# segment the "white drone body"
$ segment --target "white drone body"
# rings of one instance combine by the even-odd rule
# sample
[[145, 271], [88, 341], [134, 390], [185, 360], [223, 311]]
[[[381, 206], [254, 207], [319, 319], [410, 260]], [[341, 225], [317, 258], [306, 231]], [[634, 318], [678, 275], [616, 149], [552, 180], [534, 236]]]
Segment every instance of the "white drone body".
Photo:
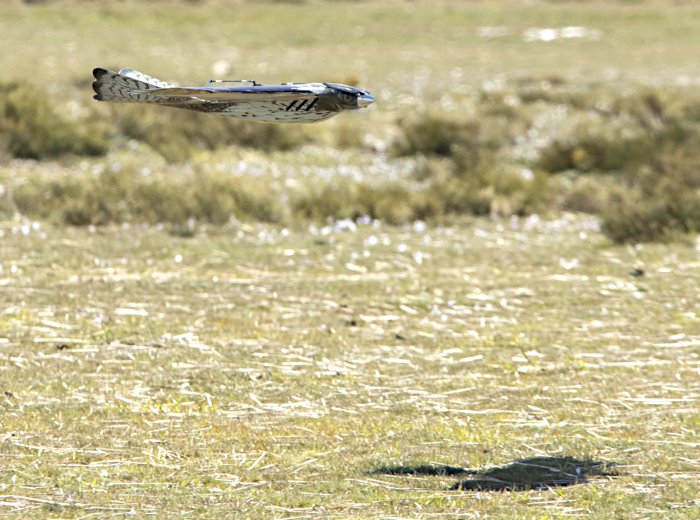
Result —
[[122, 69], [118, 72], [97, 68], [92, 71], [95, 79], [92, 85], [95, 92], [94, 98], [100, 101], [146, 103], [168, 106], [256, 121], [286, 123], [306, 123], [324, 120], [344, 111], [364, 108], [376, 101], [367, 91], [346, 85], [331, 83], [288, 83], [277, 85], [261, 85], [252, 80], [235, 81], [249, 84], [244, 86], [213, 86], [226, 81], [211, 81], [204, 87], [178, 87], [131, 69]]

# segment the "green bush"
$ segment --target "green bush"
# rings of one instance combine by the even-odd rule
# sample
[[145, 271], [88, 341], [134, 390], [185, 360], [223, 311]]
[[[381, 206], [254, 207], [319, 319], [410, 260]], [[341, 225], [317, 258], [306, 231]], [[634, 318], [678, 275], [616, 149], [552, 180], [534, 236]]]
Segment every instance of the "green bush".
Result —
[[438, 170], [438, 175], [433, 177], [427, 190], [430, 199], [434, 199], [432, 206], [436, 207], [439, 200], [443, 213], [466, 213], [476, 215], [524, 215], [536, 212], [546, 212], [551, 208], [553, 199], [549, 185], [550, 181], [547, 175], [518, 166], [499, 163], [480, 170], [474, 171], [467, 175], [446, 175], [444, 171]]
[[600, 214], [608, 206], [610, 194], [622, 187], [623, 182], [618, 176], [599, 174], [579, 174], [570, 179], [562, 175], [553, 180], [558, 181], [558, 191], [559, 207], [567, 211], [594, 214]]
[[440, 211], [430, 205], [429, 196], [426, 192], [416, 190], [405, 184], [398, 182], [389, 182], [377, 185], [372, 185], [363, 182], [348, 181], [340, 183], [331, 183], [318, 187], [310, 187], [294, 195], [292, 202], [292, 211], [297, 218], [322, 222], [347, 218], [354, 219], [366, 215], [389, 224], [402, 224], [439, 215]]
[[128, 222], [165, 223], [182, 226], [193, 220], [200, 223], [225, 224], [234, 218], [271, 222], [280, 222], [283, 214], [280, 202], [262, 181], [218, 174], [198, 173], [167, 178], [163, 176], [146, 177], [133, 170], [112, 171], [107, 170], [95, 176], [79, 175], [48, 180], [35, 178], [16, 186], [12, 192], [12, 206], [22, 214], [43, 219], [54, 219], [69, 225], [99, 225]]
[[328, 128], [332, 137], [331, 145], [339, 149], [362, 148], [364, 145], [362, 128], [354, 118], [335, 118], [325, 124]]
[[112, 108], [111, 113], [121, 134], [128, 138], [137, 140], [145, 143], [171, 162], [180, 162], [188, 159], [199, 150], [209, 150], [232, 145], [255, 148], [268, 151], [292, 149], [310, 141], [309, 135], [297, 126], [287, 126], [275, 124], [265, 124], [165, 107], [149, 107], [120, 105]]
[[607, 172], [620, 171], [637, 167], [641, 164], [648, 164], [654, 153], [654, 139], [644, 127], [630, 117], [623, 117], [611, 119], [595, 113], [586, 112], [571, 115], [558, 130], [555, 138], [544, 148], [540, 151], [539, 167], [553, 173], [569, 170], [576, 170], [582, 172]]
[[27, 83], [2, 83], [0, 87], [0, 155], [30, 159], [46, 159], [68, 154], [76, 154], [92, 156], [105, 154], [108, 148], [105, 127], [91, 120], [72, 121], [60, 115], [54, 108], [52, 101], [42, 90]]
[[391, 152], [397, 156], [403, 156], [419, 154], [429, 156], [451, 157], [468, 149], [476, 149], [479, 145], [479, 125], [477, 121], [467, 120], [461, 120], [445, 114], [433, 113], [427, 113], [414, 117], [398, 121], [399, 133], [391, 145]]
[[302, 219], [322, 222], [328, 219], [356, 218], [360, 216], [369, 214], [369, 206], [364, 196], [368, 192], [373, 190], [363, 183], [344, 182], [342, 183], [331, 183], [319, 186], [310, 186], [305, 190], [295, 195], [292, 201], [292, 210], [295, 216]]
[[609, 206], [603, 211], [602, 226], [603, 231], [613, 240], [620, 243], [629, 242], [635, 243], [639, 242], [658, 241], [673, 239], [691, 230], [690, 223], [682, 214], [678, 214], [674, 211], [676, 204], [662, 194], [662, 198], [648, 198], [641, 194], [639, 190], [626, 188], [613, 191], [609, 199]]
[[626, 184], [618, 189], [613, 190], [609, 202], [601, 212], [603, 231], [616, 242], [632, 242], [666, 240], [688, 233], [696, 233], [700, 231], [700, 131], [687, 131], [681, 141], [669, 140], [662, 143], [654, 159], [654, 165], [641, 168], [626, 178]]

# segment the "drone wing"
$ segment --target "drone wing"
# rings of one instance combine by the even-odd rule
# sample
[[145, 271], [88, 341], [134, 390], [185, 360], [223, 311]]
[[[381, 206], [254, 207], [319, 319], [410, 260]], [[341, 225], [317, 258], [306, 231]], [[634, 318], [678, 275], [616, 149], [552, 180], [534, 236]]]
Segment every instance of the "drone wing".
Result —
[[97, 68], [93, 70], [95, 81], [91, 84], [95, 93], [94, 99], [101, 101], [120, 102], [148, 102], [147, 97], [142, 93], [150, 90], [174, 87], [174, 85], [167, 83], [147, 75], [131, 69], [122, 69], [118, 72]]
[[317, 108], [318, 97], [313, 91], [291, 86], [255, 86], [250, 88], [240, 87], [176, 87], [147, 90], [137, 93], [144, 97], [144, 101], [163, 104], [169, 106], [239, 118], [267, 122], [312, 122], [328, 119], [339, 112]]
[[295, 89], [291, 87], [287, 90], [265, 90], [263, 86], [249, 89], [239, 87], [174, 87], [170, 88], [161, 88], [144, 90], [137, 93], [154, 102], [160, 102], [164, 99], [185, 101], [189, 99], [198, 102], [204, 101], [214, 103], [247, 102], [306, 100], [315, 98], [314, 93], [309, 90]]
[[123, 69], [118, 72], [98, 68], [93, 71], [95, 79], [92, 85], [95, 92], [94, 98], [101, 101], [147, 103], [156, 104], [245, 119], [269, 122], [313, 122], [323, 120], [335, 115], [338, 111], [317, 102], [324, 86], [317, 84], [261, 85], [226, 87], [180, 87], [166, 83], [131, 69]]

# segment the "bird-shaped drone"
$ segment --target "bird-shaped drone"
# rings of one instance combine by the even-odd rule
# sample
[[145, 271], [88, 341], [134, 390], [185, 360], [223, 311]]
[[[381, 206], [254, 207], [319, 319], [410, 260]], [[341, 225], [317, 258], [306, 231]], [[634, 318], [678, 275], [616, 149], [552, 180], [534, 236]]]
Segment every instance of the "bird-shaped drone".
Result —
[[257, 121], [288, 123], [305, 123], [325, 120], [343, 111], [364, 108], [376, 101], [367, 91], [350, 86], [332, 83], [286, 83], [278, 85], [263, 85], [251, 80], [236, 80], [232, 82], [248, 84], [243, 86], [214, 86], [214, 84], [229, 82], [224, 80], [212, 80], [204, 87], [181, 87], [167, 83], [132, 69], [121, 69], [118, 73], [97, 67], [93, 72], [95, 79], [92, 85], [96, 94], [94, 98], [100, 101], [150, 103]]

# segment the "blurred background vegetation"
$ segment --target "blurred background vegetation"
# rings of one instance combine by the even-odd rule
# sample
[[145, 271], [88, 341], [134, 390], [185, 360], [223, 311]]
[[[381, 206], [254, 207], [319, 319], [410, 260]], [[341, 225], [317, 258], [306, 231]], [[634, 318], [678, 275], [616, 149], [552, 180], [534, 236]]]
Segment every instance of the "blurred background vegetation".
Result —
[[[391, 224], [446, 219], [460, 214], [498, 216], [584, 212], [599, 216], [605, 233], [617, 243], [677, 239], [700, 230], [700, 66], [693, 53], [700, 43], [700, 5], [675, 1], [452, 1], [284, 1], [162, 0], [158, 2], [81, 0], [25, 0], [0, 5], [0, 30], [13, 49], [0, 57], [0, 219], [20, 215], [72, 225], [99, 225], [128, 222], [163, 224], [187, 234], [199, 224], [224, 225], [239, 218], [294, 225], [367, 215]], [[261, 82], [332, 81], [363, 85], [379, 99], [375, 107], [315, 125], [267, 125], [158, 107], [99, 104], [91, 99], [91, 70], [95, 65], [115, 69], [128, 66], [180, 84], [202, 84], [212, 76], [252, 77]]]

